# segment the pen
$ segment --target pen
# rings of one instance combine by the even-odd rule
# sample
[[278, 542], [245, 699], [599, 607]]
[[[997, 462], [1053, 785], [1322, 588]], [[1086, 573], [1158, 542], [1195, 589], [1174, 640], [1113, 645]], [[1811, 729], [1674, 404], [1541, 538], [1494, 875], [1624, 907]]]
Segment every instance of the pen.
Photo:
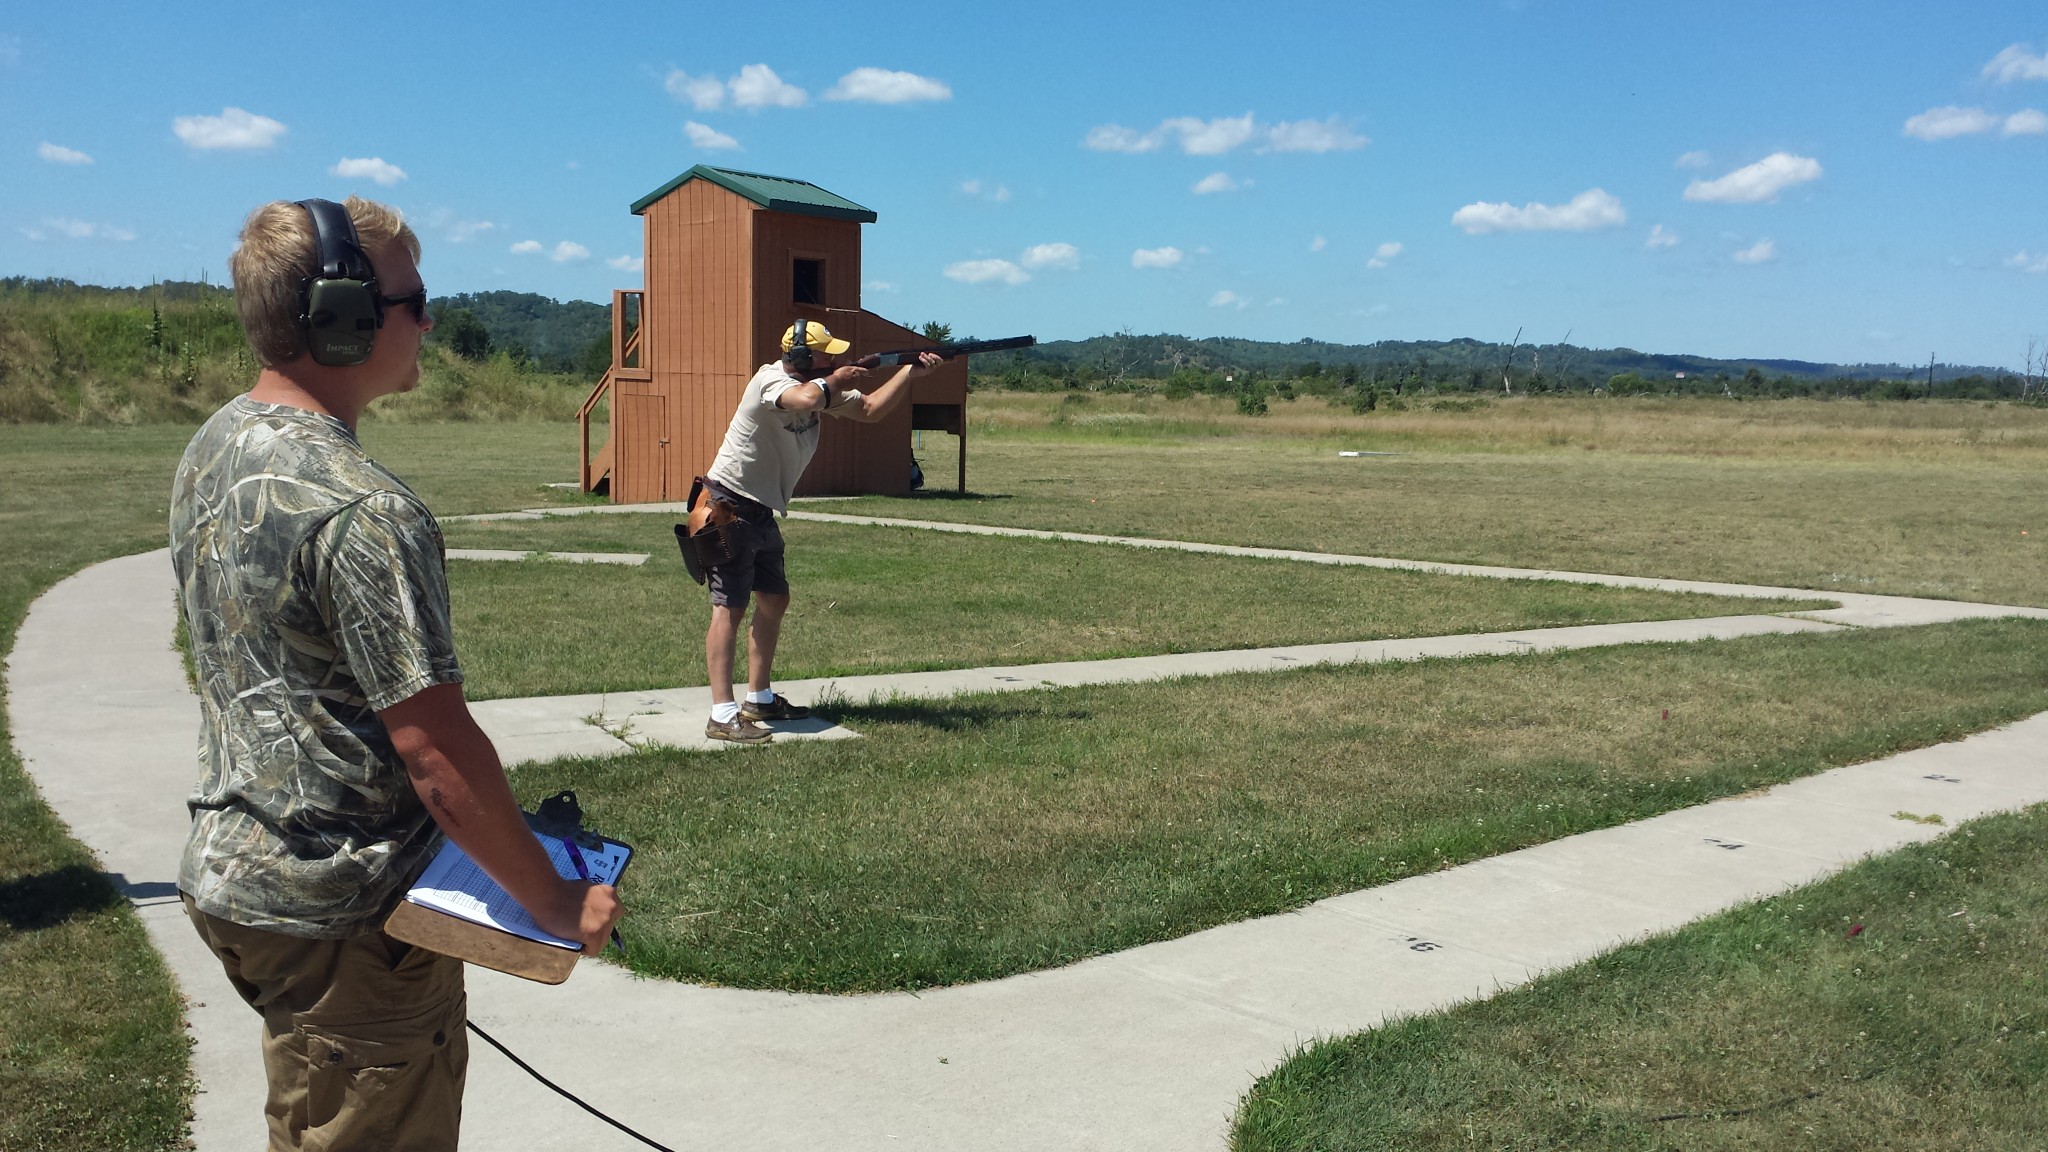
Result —
[[[571, 836], [559, 837], [569, 859], [579, 879], [588, 882], [592, 881], [585, 859]], [[625, 946], [618, 930], [615, 925], [610, 934], [610, 942], [617, 946], [623, 956], [626, 952]]]

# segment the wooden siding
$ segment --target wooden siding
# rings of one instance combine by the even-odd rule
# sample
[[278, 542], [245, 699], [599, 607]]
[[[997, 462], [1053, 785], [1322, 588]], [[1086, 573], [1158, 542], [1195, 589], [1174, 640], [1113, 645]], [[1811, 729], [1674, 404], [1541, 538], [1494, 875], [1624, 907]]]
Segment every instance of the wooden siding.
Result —
[[[748, 362], [752, 320], [749, 299], [754, 279], [753, 220], [760, 210], [749, 201], [706, 181], [690, 181], [646, 209], [643, 359], [657, 388], [671, 400], [666, 410], [668, 449], [663, 487], [677, 498], [687, 493], [691, 478], [709, 468], [752, 369]], [[641, 502], [665, 497], [644, 495], [645, 489], [615, 490], [618, 502]]]

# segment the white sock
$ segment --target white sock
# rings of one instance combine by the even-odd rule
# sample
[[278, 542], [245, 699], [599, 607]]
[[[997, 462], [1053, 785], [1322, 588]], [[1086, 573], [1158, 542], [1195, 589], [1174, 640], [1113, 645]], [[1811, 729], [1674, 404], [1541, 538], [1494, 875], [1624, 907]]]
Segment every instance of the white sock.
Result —
[[728, 724], [733, 722], [737, 719], [739, 712], [739, 704], [735, 702], [725, 702], [723, 703], [714, 703], [712, 711], [712, 720], [722, 724]]
[[775, 694], [772, 688], [757, 691], [749, 691], [746, 696], [746, 700], [750, 703], [761, 704], [768, 704], [773, 702]]

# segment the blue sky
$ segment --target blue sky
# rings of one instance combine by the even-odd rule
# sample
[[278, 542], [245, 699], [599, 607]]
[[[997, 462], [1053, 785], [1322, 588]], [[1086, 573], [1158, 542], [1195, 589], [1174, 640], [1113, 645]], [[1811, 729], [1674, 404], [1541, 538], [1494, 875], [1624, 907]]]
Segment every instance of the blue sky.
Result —
[[0, 273], [111, 283], [224, 276], [240, 218], [265, 199], [364, 194], [398, 204], [422, 232], [428, 284], [438, 293], [502, 288], [597, 300], [637, 283], [642, 231], [629, 203], [698, 162], [808, 179], [880, 213], [864, 235], [865, 307], [900, 321], [947, 320], [961, 333], [1079, 338], [1117, 329], [1284, 340], [1527, 339], [1727, 356], [2020, 365], [2029, 339], [2048, 334], [2048, 7], [2020, 2], [1654, 5], [1516, 2], [1128, 5], [1056, 1], [1026, 7], [644, 4], [571, 12], [556, 4], [399, 4], [347, 10], [232, 3], [15, 5], [0, 17]]

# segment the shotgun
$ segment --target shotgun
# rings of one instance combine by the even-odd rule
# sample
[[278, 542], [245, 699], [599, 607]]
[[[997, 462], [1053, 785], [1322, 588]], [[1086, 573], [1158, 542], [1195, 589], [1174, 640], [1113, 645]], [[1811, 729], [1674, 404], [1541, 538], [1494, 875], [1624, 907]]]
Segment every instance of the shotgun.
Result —
[[916, 363], [921, 353], [934, 353], [945, 359], [972, 354], [1028, 347], [1036, 344], [1035, 337], [1027, 335], [1018, 337], [939, 344], [922, 348], [895, 350], [867, 354], [854, 360], [853, 365], [863, 368], [892, 367]]

